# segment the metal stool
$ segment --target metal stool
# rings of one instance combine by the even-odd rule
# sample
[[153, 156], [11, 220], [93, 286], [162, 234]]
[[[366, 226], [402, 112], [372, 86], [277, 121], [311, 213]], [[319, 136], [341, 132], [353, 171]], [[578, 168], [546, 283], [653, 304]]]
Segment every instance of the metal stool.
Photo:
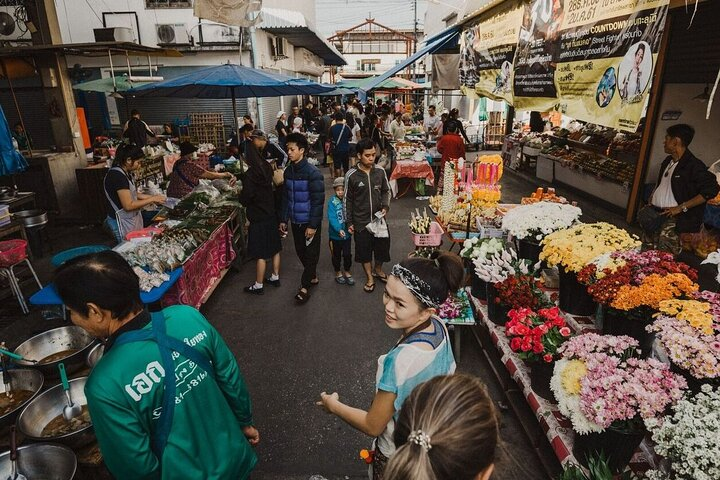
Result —
[[28, 258], [26, 257], [18, 262], [8, 267], [0, 268], [0, 276], [7, 277], [12, 293], [17, 299], [24, 314], [29, 314], [29, 308], [26, 302], [19, 283], [14, 271], [14, 268], [22, 264], [26, 264], [38, 286], [40, 290], [43, 288]]

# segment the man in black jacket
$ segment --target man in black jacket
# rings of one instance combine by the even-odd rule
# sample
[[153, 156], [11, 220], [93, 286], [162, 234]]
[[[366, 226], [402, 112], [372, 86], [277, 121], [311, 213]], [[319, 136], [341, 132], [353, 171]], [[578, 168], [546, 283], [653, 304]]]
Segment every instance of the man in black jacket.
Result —
[[142, 148], [147, 144], [147, 136], [155, 137], [155, 133], [151, 130], [145, 122], [140, 119], [140, 114], [138, 110], [134, 109], [131, 112], [131, 117], [125, 124], [123, 130], [123, 137], [128, 139], [131, 144], [134, 144]]
[[707, 200], [715, 197], [720, 189], [715, 176], [709, 172], [707, 166], [690, 152], [688, 148], [695, 134], [693, 127], [685, 124], [676, 124], [668, 128], [664, 141], [664, 151], [669, 155], [661, 165], [655, 190], [651, 196], [648, 208], [653, 209], [663, 217], [662, 222], [658, 222], [649, 229], [646, 224], [643, 229], [643, 241], [647, 247], [668, 251], [677, 255], [682, 249], [680, 239], [682, 235], [700, 232], [702, 227], [705, 204]]

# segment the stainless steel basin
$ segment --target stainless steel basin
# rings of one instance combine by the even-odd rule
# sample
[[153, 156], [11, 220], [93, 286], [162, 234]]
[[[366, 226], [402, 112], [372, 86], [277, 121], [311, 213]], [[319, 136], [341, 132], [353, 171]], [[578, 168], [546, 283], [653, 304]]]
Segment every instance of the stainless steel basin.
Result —
[[[29, 480], [70, 480], [75, 476], [77, 465], [77, 460], [73, 451], [65, 446], [47, 443], [37, 443], [19, 447], [17, 460], [18, 472], [23, 474]], [[11, 478], [12, 470], [9, 451], [0, 455], [0, 478], [4, 479]]]
[[93, 369], [94, 367], [102, 357], [104, 353], [104, 344], [98, 343], [89, 351], [87, 357], [86, 362], [87, 366]]
[[16, 348], [13, 352], [31, 360], [40, 360], [54, 354], [67, 350], [76, 350], [78, 351], [62, 359], [40, 365], [25, 361], [16, 361], [19, 366], [40, 370], [48, 378], [56, 379], [59, 377], [57, 365], [61, 362], [65, 364], [66, 371], [70, 374], [85, 366], [86, 355], [96, 340], [79, 326], [71, 325], [46, 331], [28, 339]]
[[[42, 388], [44, 381], [44, 377], [41, 371], [29, 369], [9, 369], [10, 382], [9, 386], [10, 390], [23, 390], [32, 391], [33, 395], [25, 401], [18, 405], [12, 410], [6, 414], [0, 417], [0, 426], [10, 426], [14, 424], [19, 414], [22, 410], [30, 401], [36, 397]], [[3, 371], [3, 375], [9, 375]], [[0, 474], [0, 479], [4, 478]], [[6, 379], [3, 377], [3, 381]]]
[[48, 223], [48, 216], [46, 211], [37, 209], [27, 210], [15, 212], [12, 215], [23, 223], [25, 227], [36, 227], [44, 225]]

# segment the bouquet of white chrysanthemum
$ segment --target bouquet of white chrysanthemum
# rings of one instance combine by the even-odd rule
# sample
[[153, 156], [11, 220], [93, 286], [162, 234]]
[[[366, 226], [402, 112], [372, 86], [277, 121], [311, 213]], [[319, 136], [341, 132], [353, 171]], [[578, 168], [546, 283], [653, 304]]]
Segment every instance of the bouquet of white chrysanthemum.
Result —
[[661, 420], [647, 420], [646, 425], [652, 434], [652, 438], [655, 443], [655, 451], [669, 461], [669, 474], [655, 470], [646, 473], [650, 480], [717, 480], [720, 476], [720, 389], [714, 389], [708, 385], [704, 385], [700, 393], [686, 397], [677, 403], [673, 409], [674, 413]]
[[539, 202], [534, 204], [522, 205], [508, 210], [502, 221], [502, 229], [517, 238], [537, 242], [541, 241], [545, 236], [556, 231], [570, 227], [578, 222], [582, 213], [581, 209], [573, 205], [548, 202]]
[[495, 238], [488, 238], [482, 239], [478, 237], [468, 239], [463, 242], [463, 248], [460, 252], [460, 256], [472, 260], [482, 257], [486, 257], [489, 255], [502, 251], [504, 247], [504, 243], [502, 240]]

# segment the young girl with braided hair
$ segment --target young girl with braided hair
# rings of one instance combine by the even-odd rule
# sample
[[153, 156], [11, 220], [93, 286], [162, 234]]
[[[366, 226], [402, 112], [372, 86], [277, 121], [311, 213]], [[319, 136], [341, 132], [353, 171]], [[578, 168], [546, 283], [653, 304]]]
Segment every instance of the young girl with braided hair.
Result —
[[389, 328], [400, 331], [402, 337], [388, 353], [379, 357], [376, 378], [376, 394], [368, 411], [348, 406], [341, 402], [337, 393], [328, 394], [322, 391], [318, 404], [353, 427], [374, 438], [374, 454], [371, 468], [373, 480], [382, 480], [387, 459], [395, 452], [393, 433], [398, 413], [403, 403], [416, 386], [436, 376], [452, 374], [456, 367], [446, 328], [435, 314], [451, 292], [457, 291], [463, 281], [464, 271], [460, 258], [455, 253], [434, 253], [430, 259], [418, 258], [409, 258], [394, 266], [388, 278], [383, 298], [385, 309], [385, 323]]
[[493, 472], [495, 453], [498, 441], [499, 422], [492, 402], [483, 383], [477, 377], [462, 374], [435, 377], [414, 389], [403, 405], [395, 425], [394, 438], [397, 449], [387, 465], [385, 480], [488, 480]]

